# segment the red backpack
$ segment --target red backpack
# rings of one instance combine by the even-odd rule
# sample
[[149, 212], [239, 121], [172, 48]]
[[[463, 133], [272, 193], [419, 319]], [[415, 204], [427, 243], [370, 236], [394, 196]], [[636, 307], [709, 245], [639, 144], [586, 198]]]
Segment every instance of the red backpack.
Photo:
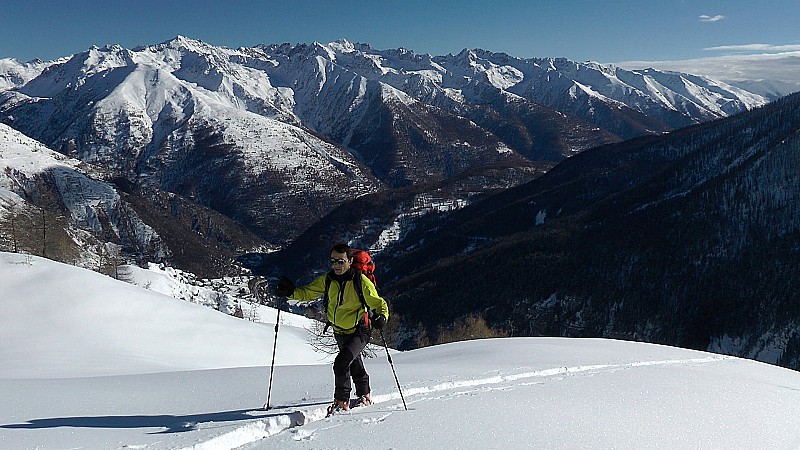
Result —
[[377, 287], [374, 271], [375, 271], [375, 264], [370, 255], [367, 251], [357, 249], [353, 249], [353, 258], [352, 267], [358, 270], [362, 273], [367, 276], [370, 281]]

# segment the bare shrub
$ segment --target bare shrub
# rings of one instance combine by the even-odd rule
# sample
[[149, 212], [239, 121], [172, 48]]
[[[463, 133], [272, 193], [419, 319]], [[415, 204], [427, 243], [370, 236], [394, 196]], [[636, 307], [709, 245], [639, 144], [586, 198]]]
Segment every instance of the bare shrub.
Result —
[[471, 315], [457, 320], [453, 323], [452, 329], [439, 326], [437, 332], [436, 344], [441, 344], [460, 341], [490, 338], [507, 337], [507, 333], [502, 330], [497, 330], [493, 329], [488, 325], [483, 317]]

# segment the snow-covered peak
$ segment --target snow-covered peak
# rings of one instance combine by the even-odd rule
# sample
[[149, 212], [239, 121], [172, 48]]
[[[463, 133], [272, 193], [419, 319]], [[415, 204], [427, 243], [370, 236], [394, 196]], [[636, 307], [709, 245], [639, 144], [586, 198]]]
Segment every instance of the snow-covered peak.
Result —
[[177, 35], [176, 37], [157, 45], [145, 47], [146, 48], [151, 48], [155, 50], [165, 48], [169, 48], [199, 53], [208, 53], [213, 51], [217, 48], [200, 40], [189, 38], [182, 35]]
[[64, 59], [48, 66], [34, 79], [20, 87], [19, 91], [30, 97], [51, 98], [63, 91], [69, 89], [76, 89], [83, 85], [87, 80], [97, 74], [103, 74], [133, 64], [132, 52], [117, 45], [100, 48], [93, 46], [83, 52], [74, 55], [68, 59]]
[[356, 51], [356, 45], [346, 39], [340, 39], [338, 40], [327, 44], [327, 48], [328, 47], [335, 51], [343, 53], [351, 53]]
[[83, 64], [82, 71], [85, 76], [89, 76], [116, 68], [128, 66], [132, 64], [132, 52], [117, 45], [113, 45], [100, 48], [94, 47], [81, 55]]
[[45, 62], [37, 59], [27, 62], [20, 62], [13, 58], [0, 59], [0, 91], [21, 86], [40, 75], [46, 68], [54, 64], [60, 64], [69, 58], [64, 58], [54, 61]]

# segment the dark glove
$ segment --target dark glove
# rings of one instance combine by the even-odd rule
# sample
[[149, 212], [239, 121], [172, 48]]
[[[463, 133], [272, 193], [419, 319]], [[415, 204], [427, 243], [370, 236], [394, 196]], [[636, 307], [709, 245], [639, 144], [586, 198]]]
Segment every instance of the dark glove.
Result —
[[295, 290], [295, 286], [293, 282], [285, 276], [281, 276], [277, 286], [276, 293], [277, 297], [288, 297], [292, 295]]
[[387, 320], [385, 316], [382, 314], [378, 313], [374, 313], [371, 319], [371, 323], [372, 327], [379, 330], [383, 329], [385, 325]]

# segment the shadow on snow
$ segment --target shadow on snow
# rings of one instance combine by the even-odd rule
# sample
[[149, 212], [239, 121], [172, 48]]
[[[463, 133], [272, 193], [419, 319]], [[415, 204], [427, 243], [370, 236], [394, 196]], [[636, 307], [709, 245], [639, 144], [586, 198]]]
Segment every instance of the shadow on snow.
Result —
[[107, 416], [65, 417], [54, 418], [32, 419], [25, 423], [0, 425], [0, 429], [34, 429], [57, 428], [61, 427], [122, 429], [135, 428], [165, 428], [165, 430], [150, 433], [150, 434], [173, 433], [185, 432], [195, 430], [198, 423], [245, 421], [287, 415], [287, 412], [275, 413], [257, 409], [255, 410], [240, 410], [200, 414], [180, 415], [129, 415]]

